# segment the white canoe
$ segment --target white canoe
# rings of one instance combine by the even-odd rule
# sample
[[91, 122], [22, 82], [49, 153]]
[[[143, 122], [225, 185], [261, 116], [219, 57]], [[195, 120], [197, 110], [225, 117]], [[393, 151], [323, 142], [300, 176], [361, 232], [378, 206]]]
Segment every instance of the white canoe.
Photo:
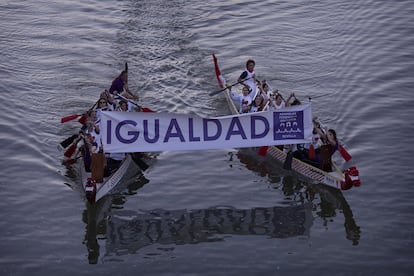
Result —
[[88, 202], [93, 203], [97, 202], [106, 195], [109, 194], [119, 185], [142, 173], [142, 169], [133, 159], [131, 154], [126, 154], [124, 159], [116, 171], [114, 171], [109, 177], [104, 177], [102, 183], [96, 182], [92, 177], [92, 173], [85, 170], [85, 167], [83, 162], [83, 158], [79, 158], [75, 165], [76, 169], [79, 174], [77, 178], [78, 178], [82, 187], [84, 192], [85, 198]]

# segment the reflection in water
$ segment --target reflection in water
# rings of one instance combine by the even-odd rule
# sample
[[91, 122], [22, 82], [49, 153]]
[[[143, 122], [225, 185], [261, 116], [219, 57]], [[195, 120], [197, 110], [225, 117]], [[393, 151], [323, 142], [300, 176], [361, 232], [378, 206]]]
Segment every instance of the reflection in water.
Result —
[[[136, 212], [132, 211], [111, 211], [125, 202], [125, 195], [115, 195], [105, 197], [96, 204], [92, 205], [87, 204], [87, 208], [84, 212], [83, 219], [87, 225], [85, 243], [87, 247], [89, 263], [93, 264], [97, 263], [100, 255], [100, 250], [105, 250], [105, 255], [113, 255], [135, 254], [142, 248], [154, 244], [192, 244], [204, 242], [215, 242], [224, 240], [225, 235], [263, 235], [273, 238], [285, 238], [309, 235], [310, 229], [315, 217], [321, 217], [326, 225], [330, 218], [336, 217], [338, 210], [343, 213], [345, 220], [344, 226], [347, 239], [352, 241], [353, 245], [358, 245], [360, 238], [360, 229], [354, 220], [352, 211], [341, 191], [321, 184], [317, 185], [311, 185], [293, 173], [286, 173], [277, 162], [273, 162], [249, 152], [239, 151], [236, 156], [249, 169], [258, 173], [263, 177], [267, 177], [272, 188], [282, 191], [285, 197], [291, 202], [290, 206], [259, 207], [250, 209], [236, 209], [232, 207], [213, 207], [205, 209], [191, 210], [149, 210]], [[124, 188], [124, 194], [133, 194], [149, 181], [142, 175], [127, 184]]]
[[[278, 162], [273, 160], [269, 157], [265, 158], [258, 156], [256, 150], [245, 148], [238, 151], [236, 155], [239, 160], [250, 170], [258, 173], [263, 177], [268, 177], [269, 181], [275, 189], [280, 189], [286, 197], [303, 203], [307, 202], [311, 202], [316, 215], [324, 219], [324, 223], [328, 223], [327, 218], [332, 218], [336, 216], [336, 210], [341, 210], [345, 219], [344, 225], [347, 239], [352, 241], [353, 245], [358, 245], [360, 238], [360, 228], [356, 223], [352, 211], [341, 190], [336, 189], [322, 184], [314, 185], [307, 183], [306, 179], [297, 174], [293, 171], [289, 172], [283, 169], [283, 165]], [[315, 202], [317, 198], [318, 194], [320, 202]]]
[[[106, 222], [111, 211], [114, 207], [123, 205], [125, 201], [125, 197], [119, 194], [117, 195], [113, 195], [109, 195], [104, 197], [95, 204], [91, 204], [86, 201], [86, 208], [83, 213], [83, 221], [87, 224], [85, 241], [88, 251], [88, 260], [90, 264], [96, 264], [98, 261], [100, 253], [100, 246], [98, 240], [98, 236], [102, 236], [104, 240], [107, 232], [107, 227]], [[144, 177], [141, 173], [138, 178], [133, 178], [126, 183], [127, 187], [126, 192], [128, 194], [132, 194], [150, 181]], [[125, 184], [121, 186], [125, 187]]]
[[106, 253], [119, 255], [135, 253], [144, 247], [155, 243], [160, 244], [194, 244], [204, 242], [215, 242], [224, 240], [222, 235], [226, 234], [237, 235], [264, 235], [274, 238], [285, 238], [309, 234], [309, 230], [313, 219], [310, 205], [286, 207], [266, 207], [247, 209], [237, 209], [230, 207], [215, 207], [197, 210], [152, 210], [135, 213], [128, 212], [124, 217], [121, 212], [111, 216], [107, 223], [107, 234]]

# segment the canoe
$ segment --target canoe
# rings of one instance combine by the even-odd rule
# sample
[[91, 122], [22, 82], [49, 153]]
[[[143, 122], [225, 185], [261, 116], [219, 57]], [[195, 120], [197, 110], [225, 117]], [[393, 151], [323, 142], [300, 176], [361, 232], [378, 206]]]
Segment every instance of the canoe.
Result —
[[125, 182], [133, 177], [138, 174], [142, 173], [142, 169], [133, 159], [131, 154], [126, 154], [126, 156], [117, 170], [107, 177], [104, 177], [101, 183], [97, 182], [92, 176], [92, 172], [87, 172], [83, 163], [83, 158], [79, 158], [78, 167], [80, 174], [79, 179], [83, 188], [86, 200], [90, 203], [94, 203], [97, 202], [106, 195], [110, 193], [120, 184]]
[[[74, 135], [67, 139], [73, 142], [69, 146], [66, 142], [66, 140], [60, 144], [62, 149], [67, 148], [64, 155], [65, 157], [64, 162], [73, 174], [72, 178], [75, 182], [79, 182], [83, 196], [90, 203], [95, 203], [107, 195], [114, 191], [116, 187], [123, 183], [127, 184], [145, 171], [149, 167], [148, 165], [152, 160], [149, 156], [138, 153], [126, 153], [124, 158], [118, 165], [107, 165], [107, 158], [104, 153], [95, 153], [91, 154], [89, 170], [86, 170], [83, 149], [85, 143], [76, 135]], [[108, 166], [107, 172], [105, 172], [105, 166]]]
[[[342, 190], [347, 190], [355, 186], [360, 186], [359, 171], [353, 166], [344, 171], [341, 171], [336, 163], [332, 159], [332, 166], [334, 170], [333, 172], [327, 172], [293, 157], [293, 158], [287, 160], [292, 160], [288, 167], [291, 169], [304, 176], [314, 184], [319, 184], [319, 183]], [[225, 89], [226, 80], [222, 75], [218, 65], [217, 59], [213, 53], [213, 55], [216, 76], [220, 87], [224, 93], [229, 107], [232, 114], [239, 114], [238, 108], [232, 99], [229, 89]], [[287, 153], [275, 146], [266, 147], [265, 154], [273, 159], [286, 164], [288, 153]]]

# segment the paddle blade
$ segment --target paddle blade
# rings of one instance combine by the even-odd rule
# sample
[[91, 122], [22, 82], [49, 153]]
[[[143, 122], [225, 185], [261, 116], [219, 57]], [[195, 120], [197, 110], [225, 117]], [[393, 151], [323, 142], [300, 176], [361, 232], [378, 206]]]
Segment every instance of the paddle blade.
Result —
[[142, 112], [156, 112], [151, 109], [146, 107], [142, 107]]
[[68, 148], [69, 149], [65, 151], [64, 156], [68, 158], [69, 158], [73, 155], [76, 150], [76, 148], [77, 148], [75, 144], [73, 144]]
[[61, 123], [63, 123], [71, 121], [75, 119], [80, 115], [76, 114], [73, 114], [75, 115], [72, 115], [61, 118]]
[[220, 87], [223, 88], [225, 87], [225, 84], [223, 80], [224, 79], [221, 74], [221, 72], [219, 68], [217, 59], [215, 55], [216, 54], [213, 54], [213, 58], [214, 62], [215, 70], [216, 77]]
[[85, 125], [86, 124], [87, 118], [86, 114], [83, 114], [79, 120], [77, 121], [83, 125]]
[[70, 144], [74, 143], [73, 142], [78, 136], [79, 135], [75, 134], [70, 137], [61, 142], [60, 144], [62, 148], [67, 148]]
[[265, 156], [267, 152], [268, 148], [268, 146], [263, 146], [259, 148], [258, 153], [259, 156]]
[[352, 157], [345, 149], [342, 145], [339, 145], [339, 151], [341, 155], [344, 159], [347, 162], [351, 160], [352, 158]]

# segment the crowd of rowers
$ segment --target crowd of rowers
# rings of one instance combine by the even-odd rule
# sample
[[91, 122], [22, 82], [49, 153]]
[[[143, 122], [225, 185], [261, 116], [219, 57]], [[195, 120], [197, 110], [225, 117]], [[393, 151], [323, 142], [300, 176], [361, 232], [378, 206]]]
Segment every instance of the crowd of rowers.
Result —
[[[74, 155], [81, 154], [83, 155], [86, 171], [90, 171], [92, 153], [102, 153], [103, 149], [100, 136], [100, 115], [102, 111], [119, 111], [124, 112], [139, 111], [152, 111], [148, 109], [145, 110], [133, 101], [139, 98], [129, 91], [128, 84], [128, 73], [125, 69], [118, 77], [114, 79], [109, 89], [101, 93], [99, 99], [93, 108], [91, 109], [79, 120], [83, 125], [73, 144], [77, 146], [78, 151], [75, 154], [67, 150], [64, 155], [69, 158]], [[269, 85], [265, 80], [261, 81], [257, 80], [254, 72], [255, 62], [249, 59], [246, 63], [246, 68], [239, 77], [238, 82], [243, 85], [242, 94], [236, 93], [232, 91], [231, 86], [227, 86], [233, 100], [239, 109], [239, 113], [243, 113], [282, 109], [286, 107], [301, 104], [293, 92], [286, 101], [278, 90], [271, 91]], [[339, 146], [335, 130], [321, 128], [320, 123], [314, 120], [314, 124], [312, 142], [307, 144], [277, 146], [286, 152], [293, 152], [294, 157], [321, 169], [325, 171], [332, 171], [331, 157]], [[125, 156], [125, 153], [110, 153], [106, 155], [105, 175], [108, 175], [118, 168]], [[78, 143], [81, 141], [85, 143]]]
[[[139, 112], [153, 112], [149, 109], [140, 106], [133, 101], [139, 100], [137, 96], [130, 92], [128, 85], [128, 72], [124, 70], [119, 76], [114, 79], [109, 89], [101, 93], [99, 99], [92, 108], [82, 115], [79, 121], [82, 125], [81, 129], [78, 134], [74, 135], [66, 140], [73, 142], [71, 147], [63, 154], [70, 160], [75, 160], [80, 156], [83, 158], [86, 172], [90, 172], [92, 166], [94, 154], [100, 153], [104, 152], [100, 134], [101, 111]], [[118, 168], [125, 157], [125, 153], [105, 153], [104, 172], [104, 176], [108, 176]], [[66, 139], [61, 145], [65, 144]], [[136, 155], [142, 155], [138, 153]]]
[[[238, 79], [238, 83], [242, 84], [242, 94], [233, 91], [231, 86], [226, 86], [230, 93], [232, 99], [238, 108], [240, 113], [246, 113], [271, 110], [279, 110], [287, 107], [302, 104], [292, 92], [286, 100], [278, 90], [271, 91], [268, 83], [264, 80], [257, 80], [254, 70], [255, 66], [255, 61], [250, 59], [246, 62], [246, 67]], [[335, 151], [339, 149], [339, 145], [336, 133], [333, 129], [322, 128], [319, 121], [314, 117], [313, 122], [312, 143], [277, 146], [280, 149], [286, 152], [293, 152], [293, 157], [328, 172], [332, 171], [332, 163], [331, 158]]]

